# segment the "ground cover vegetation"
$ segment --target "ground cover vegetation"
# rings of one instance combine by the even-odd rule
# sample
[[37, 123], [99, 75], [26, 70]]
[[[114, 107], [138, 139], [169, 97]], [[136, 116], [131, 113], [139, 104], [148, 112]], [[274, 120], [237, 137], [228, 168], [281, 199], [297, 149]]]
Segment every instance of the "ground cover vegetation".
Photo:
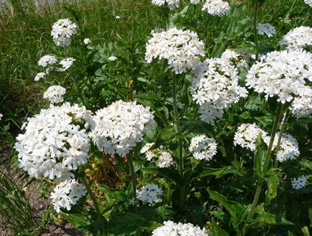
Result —
[[[31, 2], [14, 0], [10, 7], [1, 11], [0, 118], [1, 149], [0, 202], [1, 222], [15, 235], [39, 235], [46, 231], [46, 222], [53, 221], [57, 224], [67, 221], [87, 235], [310, 235], [312, 224], [311, 180], [312, 160], [312, 55], [311, 51], [312, 39], [312, 2], [307, 0], [283, 1], [261, 0], [232, 1], [214, 0], [200, 1], [193, 0], [87, 1], [36, 7]], [[39, 183], [38, 196], [49, 198], [50, 206], [37, 218], [23, 189], [33, 182]]]

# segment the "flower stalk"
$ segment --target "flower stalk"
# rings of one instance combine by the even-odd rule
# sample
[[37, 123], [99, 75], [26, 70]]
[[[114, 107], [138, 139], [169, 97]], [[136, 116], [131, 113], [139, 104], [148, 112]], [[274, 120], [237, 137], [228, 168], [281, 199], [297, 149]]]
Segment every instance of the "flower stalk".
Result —
[[105, 225], [107, 225], [106, 219], [102, 216], [95, 196], [89, 185], [87, 180], [85, 176], [81, 176], [80, 178], [82, 182], [86, 188], [90, 196], [95, 208], [97, 215], [99, 221], [103, 232], [103, 235], [106, 236], [107, 234], [106, 230]]
[[254, 11], [254, 41], [255, 43], [256, 57], [257, 62], [259, 60], [259, 56], [258, 39], [257, 26], [258, 10], [258, 0], [255, 0]]

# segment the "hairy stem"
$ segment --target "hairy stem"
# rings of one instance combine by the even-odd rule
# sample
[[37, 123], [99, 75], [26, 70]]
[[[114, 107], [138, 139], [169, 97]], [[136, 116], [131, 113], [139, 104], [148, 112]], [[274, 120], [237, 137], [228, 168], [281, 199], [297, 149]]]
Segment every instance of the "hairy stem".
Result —
[[[176, 90], [177, 84], [176, 77], [177, 77], [174, 73], [173, 80], [173, 85], [172, 89], [173, 97], [173, 107], [175, 119], [175, 129], [178, 136], [178, 156], [179, 162], [178, 166], [179, 170], [179, 173], [182, 179], [183, 179], [183, 173], [184, 163], [182, 150], [183, 148], [181, 133], [181, 129], [179, 120], [179, 116], [177, 106], [177, 94]], [[183, 211], [184, 208], [185, 202], [185, 186], [180, 186], [180, 207]]]
[[97, 215], [98, 219], [101, 224], [100, 223], [103, 233], [103, 235], [106, 236], [107, 234], [105, 227], [105, 225], [107, 225], [106, 219], [101, 214], [98, 203], [97, 202], [96, 198], [88, 183], [87, 178], [86, 180], [85, 176], [81, 176], [80, 178], [82, 182], [86, 188], [93, 202]]

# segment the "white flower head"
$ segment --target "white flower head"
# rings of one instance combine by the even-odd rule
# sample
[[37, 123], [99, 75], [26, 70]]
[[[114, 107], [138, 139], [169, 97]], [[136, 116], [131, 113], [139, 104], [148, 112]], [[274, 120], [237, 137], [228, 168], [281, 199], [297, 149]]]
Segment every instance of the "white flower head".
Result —
[[80, 198], [85, 195], [86, 195], [87, 191], [85, 187], [81, 184], [76, 181], [77, 180], [71, 179], [73, 180], [67, 180], [59, 183], [54, 189], [50, 196], [56, 212], [59, 213], [61, 209], [61, 208], [65, 208], [67, 211], [71, 210], [72, 205], [75, 205]]
[[148, 143], [141, 149], [141, 153], [145, 153], [146, 158], [149, 162], [150, 161], [153, 159], [157, 159], [157, 166], [160, 168], [165, 168], [169, 167], [174, 164], [173, 159], [170, 153], [164, 150], [163, 151], [163, 147], [157, 148], [152, 149], [155, 143]]
[[248, 56], [230, 49], [226, 49], [223, 53], [222, 52], [221, 59], [227, 60], [231, 65], [239, 67], [243, 67], [248, 65], [249, 58], [248, 57]]
[[236, 146], [238, 145], [242, 147], [242, 148], [246, 148], [254, 152], [256, 149], [256, 140], [259, 134], [260, 134], [265, 143], [269, 142], [270, 136], [269, 138], [268, 134], [255, 124], [256, 123], [250, 124], [246, 123], [239, 126], [234, 136], [234, 145]]
[[310, 115], [311, 113], [312, 115], [312, 88], [309, 86], [304, 86], [301, 90], [300, 94], [296, 97], [294, 99], [291, 105], [290, 109], [294, 115], [298, 118]]
[[202, 9], [203, 11], [207, 11], [209, 15], [217, 16], [221, 17], [222, 16], [231, 14], [230, 13], [230, 7], [228, 3], [228, 2], [221, 0], [206, 0], [206, 1]]
[[196, 5], [200, 3], [200, 0], [190, 0], [190, 3]]
[[34, 79], [34, 81], [38, 81], [43, 78], [47, 75], [45, 72], [41, 72], [37, 73], [37, 74]]
[[223, 116], [223, 109], [228, 108], [234, 103], [238, 102], [240, 98], [247, 97], [248, 93], [244, 87], [239, 86], [239, 79], [237, 70], [228, 59], [220, 58], [215, 58], [213, 59], [208, 59], [202, 63], [198, 64], [197, 68], [191, 72], [193, 73], [192, 85], [190, 89], [193, 100], [200, 106], [201, 119], [208, 123], [213, 124], [215, 119]]
[[198, 160], [205, 160], [209, 161], [210, 160], [216, 155], [217, 151], [217, 145], [216, 141], [212, 138], [209, 138], [205, 135], [199, 135], [192, 138], [191, 143], [189, 147], [189, 151], [193, 153], [194, 158]]
[[172, 221], [167, 221], [163, 222], [164, 225], [157, 228], [152, 232], [152, 236], [208, 236], [208, 232], [207, 232], [204, 227], [202, 230], [199, 226], [194, 226], [193, 224], [189, 223], [175, 223]]
[[196, 33], [188, 30], [183, 31], [176, 28], [171, 28], [169, 30], [157, 33], [152, 31], [152, 38], [148, 42], [146, 46], [146, 50], [145, 59], [150, 64], [154, 58], [165, 59], [167, 60], [169, 67], [173, 70], [175, 74], [180, 74], [186, 72], [187, 70], [194, 69], [196, 65], [200, 62], [200, 56], [204, 56], [205, 53], [204, 48], [204, 44], [198, 37]]
[[50, 101], [51, 104], [58, 103], [60, 103], [64, 101], [63, 97], [66, 92], [66, 89], [61, 86], [57, 85], [55, 86], [50, 86], [44, 94], [43, 97], [44, 98]]
[[57, 71], [62, 72], [63, 72], [70, 68], [73, 64], [75, 60], [74, 58], [70, 57], [66, 58], [65, 58], [58, 63], [62, 66], [61, 68], [57, 68]]
[[71, 43], [71, 36], [77, 33], [77, 25], [69, 20], [70, 19], [61, 19], [59, 20], [53, 24], [52, 28], [51, 35], [53, 38], [53, 40], [57, 46], [62, 46], [60, 47], [69, 46]]
[[301, 50], [296, 50], [288, 51], [276, 51], [269, 53], [263, 57], [251, 67], [247, 75], [246, 84], [249, 88], [253, 88], [257, 93], [266, 93], [266, 99], [269, 97], [277, 96], [279, 102], [283, 103], [290, 102], [296, 97], [300, 95], [304, 87], [310, 82], [312, 82], [312, 53]]
[[257, 29], [259, 35], [267, 35], [269, 37], [273, 37], [275, 35], [276, 31], [275, 27], [268, 23], [264, 23], [266, 24], [258, 24]]
[[91, 40], [89, 38], [85, 38], [83, 41], [85, 45], [87, 45], [91, 43]]
[[155, 125], [154, 116], [149, 107], [146, 108], [141, 105], [137, 105], [136, 102], [124, 102], [120, 100], [107, 107], [97, 111], [94, 120], [95, 124], [90, 135], [93, 141], [101, 151], [111, 154], [126, 155], [135, 147], [137, 143], [142, 141], [144, 134], [150, 131]]
[[118, 58], [115, 56], [111, 56], [107, 59], [110, 61], [116, 61]]
[[3, 114], [0, 113], [0, 121], [3, 117]]
[[[300, 155], [300, 153], [298, 143], [296, 139], [292, 136], [289, 134], [283, 134], [281, 138], [280, 146], [276, 155], [276, 157], [279, 162], [283, 162], [287, 160], [293, 160]], [[281, 133], [277, 133], [275, 136], [274, 142], [273, 144], [273, 148], [276, 149], [278, 138], [280, 134]]]
[[312, 44], [312, 29], [311, 27], [303, 26], [299, 26], [301, 27], [297, 27], [289, 31], [283, 38], [280, 43], [282, 45], [286, 45], [288, 49], [292, 49], [293, 50], [303, 48], [307, 46], [311, 46]]
[[153, 203], [162, 201], [160, 197], [163, 195], [163, 191], [155, 184], [149, 184], [147, 185], [146, 185], [137, 190], [137, 197], [140, 201], [145, 202], [146, 202], [150, 205]]
[[307, 184], [307, 178], [304, 176], [298, 178], [297, 179], [295, 178], [292, 179], [292, 188], [296, 190], [298, 190], [304, 188]]
[[304, 0], [304, 2], [312, 8], [312, 0]]
[[87, 163], [90, 141], [86, 130], [92, 121], [91, 117], [91, 112], [84, 107], [80, 107], [76, 105], [71, 106], [69, 103], [65, 103], [60, 106], [55, 106], [51, 104], [49, 109], [41, 109], [40, 114], [28, 119], [27, 122], [23, 124], [22, 129], [25, 129], [25, 133], [17, 135], [15, 147], [18, 153], [18, 157], [19, 167], [23, 169], [36, 178], [45, 177], [54, 180], [66, 179], [72, 177], [71, 171], [76, 169], [81, 165]]
[[117, 20], [121, 18], [118, 14], [115, 18]]
[[152, 4], [154, 5], [161, 6], [165, 5], [165, 3], [167, 3], [170, 10], [174, 10], [174, 9], [179, 7], [179, 0], [152, 0]]
[[50, 65], [56, 64], [57, 62], [57, 58], [55, 56], [51, 55], [46, 55], [42, 57], [41, 57], [38, 62], [38, 65], [44, 68], [45, 68]]

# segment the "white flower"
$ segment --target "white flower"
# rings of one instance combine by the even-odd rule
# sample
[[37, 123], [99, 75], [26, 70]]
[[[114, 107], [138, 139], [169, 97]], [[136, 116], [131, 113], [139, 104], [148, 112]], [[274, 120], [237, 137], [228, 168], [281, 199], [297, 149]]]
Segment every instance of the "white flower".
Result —
[[[200, 63], [196, 69], [192, 71], [194, 76], [192, 80], [192, 85], [190, 89], [193, 100], [200, 106], [201, 119], [206, 122], [212, 124], [214, 123], [215, 118], [220, 118], [223, 114], [223, 109], [228, 108], [234, 103], [238, 102], [240, 98], [247, 97], [248, 92], [245, 88], [238, 85], [239, 81], [238, 73], [236, 68], [226, 59], [220, 58], [215, 58], [213, 59], [208, 59], [202, 63]], [[206, 115], [209, 113], [210, 116]]]
[[193, 153], [194, 158], [198, 160], [205, 160], [209, 161], [210, 160], [216, 155], [217, 151], [217, 145], [216, 141], [212, 138], [209, 138], [205, 135], [199, 135], [192, 138], [191, 143], [189, 147], [189, 151]]
[[3, 114], [0, 113], [0, 121], [3, 117]]
[[298, 178], [297, 179], [295, 178], [292, 179], [292, 188], [296, 190], [298, 190], [304, 188], [307, 184], [307, 178], [304, 176]]
[[59, 103], [63, 102], [63, 96], [66, 92], [66, 89], [61, 86], [55, 85], [57, 86], [50, 86], [46, 92], [44, 93], [43, 98], [48, 99], [52, 104], [55, 103]]
[[70, 57], [69, 58], [65, 58], [58, 63], [63, 67], [61, 68], [57, 68], [57, 71], [63, 72], [70, 68], [73, 64], [73, 63], [75, 60], [74, 58]]
[[204, 56], [204, 43], [198, 38], [197, 34], [188, 30], [184, 31], [176, 28], [172, 28], [167, 31], [159, 32], [161, 33], [152, 32], [152, 38], [148, 42], [146, 48], [145, 60], [150, 64], [154, 58], [166, 59], [170, 68], [177, 74], [183, 73], [190, 69], [194, 69], [196, 65], [200, 62], [200, 56]]
[[170, 10], [174, 10], [174, 9], [179, 7], [179, 0], [152, 0], [152, 3], [153, 5], [162, 6], [166, 3], [167, 3]]
[[[294, 137], [289, 134], [283, 134], [281, 138], [280, 146], [276, 155], [277, 159], [279, 162], [283, 162], [287, 160], [294, 160], [298, 155], [299, 157], [300, 153], [298, 143], [297, 141]], [[273, 149], [276, 149], [278, 138], [280, 134], [281, 133], [277, 133], [274, 140]]]
[[22, 129], [25, 129], [25, 133], [17, 135], [17, 141], [14, 146], [18, 153], [18, 157], [19, 167], [27, 171], [29, 175], [34, 175], [36, 178], [45, 177], [58, 180], [72, 177], [71, 170], [76, 170], [78, 166], [87, 163], [89, 148], [89, 140], [87, 130], [81, 127], [88, 128], [91, 122], [91, 112], [84, 107], [80, 107], [76, 105], [71, 106], [69, 103], [65, 103], [61, 106], [56, 106], [50, 105], [50, 109], [42, 109], [39, 114], [31, 118], [28, 118], [27, 122], [23, 124]]
[[165, 168], [169, 167], [174, 164], [173, 159], [170, 153], [166, 151], [164, 151], [162, 146], [159, 148], [152, 149], [155, 143], [148, 143], [141, 149], [141, 153], [145, 153], [146, 158], [149, 162], [150, 161], [155, 158], [157, 159], [157, 166], [160, 168]]
[[54, 189], [50, 196], [56, 212], [59, 213], [61, 208], [66, 208], [67, 211], [71, 210], [72, 205], [75, 205], [80, 198], [85, 195], [86, 195], [87, 191], [84, 185], [78, 183], [76, 180], [72, 179], [73, 180], [67, 180], [59, 183]]
[[97, 145], [100, 150], [110, 154], [126, 155], [128, 153], [134, 148], [137, 143], [142, 141], [143, 135], [152, 129], [155, 125], [154, 117], [149, 107], [146, 108], [141, 105], [137, 105], [136, 102], [123, 102], [122, 100], [115, 102], [106, 108], [101, 109], [97, 111], [94, 117], [95, 125], [92, 129], [90, 136], [95, 144]]
[[207, 11], [209, 15], [217, 16], [221, 17], [222, 16], [231, 14], [230, 13], [230, 7], [228, 3], [228, 2], [220, 0], [206, 0], [206, 1], [202, 9], [203, 11]]
[[42, 57], [41, 57], [38, 62], [38, 65], [44, 68], [50, 65], [52, 65], [56, 63], [57, 63], [57, 58], [55, 56], [51, 55], [46, 55]]
[[267, 23], [263, 24], [258, 24], [257, 29], [259, 35], [264, 35], [264, 34], [268, 36], [269, 37], [273, 37], [276, 32], [276, 30], [271, 24]]
[[164, 225], [157, 228], [152, 232], [152, 236], [208, 236], [208, 234], [204, 227], [202, 230], [199, 226], [194, 226], [193, 224], [189, 223], [175, 223], [172, 221], [167, 221], [163, 222]]
[[246, 123], [239, 126], [234, 136], [234, 145], [236, 146], [238, 145], [242, 147], [242, 148], [246, 148], [254, 152], [256, 149], [256, 140], [259, 134], [261, 134], [261, 136], [264, 141], [264, 142], [268, 143], [270, 138], [266, 132], [264, 131], [254, 123], [252, 124], [251, 124]]
[[302, 50], [298, 50], [294, 51], [276, 51], [269, 53], [265, 56], [261, 57], [260, 61], [256, 62], [250, 69], [247, 75], [246, 84], [249, 88], [253, 88], [257, 93], [266, 93], [266, 98], [276, 96], [278, 97], [278, 101], [282, 103], [291, 102], [295, 97], [299, 96], [308, 82], [312, 82], [312, 54]]
[[309, 86], [304, 86], [301, 90], [299, 95], [296, 97], [294, 99], [291, 105], [290, 109], [294, 115], [298, 118], [306, 116], [312, 114], [312, 88]]
[[45, 77], [46, 75], [46, 73], [44, 72], [40, 72], [35, 76], [34, 81], [39, 81], [40, 79]]
[[116, 61], [118, 58], [115, 56], [111, 56], [107, 59], [110, 61]]
[[119, 18], [120, 20], [120, 15], [119, 17], [118, 15], [114, 18], [118, 20]]
[[301, 27], [297, 27], [289, 31], [283, 38], [280, 43], [282, 44], [280, 45], [286, 45], [288, 49], [298, 49], [303, 48], [307, 46], [311, 46], [312, 44], [312, 29], [311, 27], [303, 26], [299, 26]]
[[226, 49], [222, 54], [220, 59], [227, 60], [231, 65], [239, 67], [243, 67], [248, 65], [248, 60], [249, 60], [248, 56], [230, 49]]
[[190, 3], [195, 5], [200, 3], [200, 0], [190, 0]]
[[137, 202], [138, 201], [134, 198], [131, 198], [129, 201], [129, 205], [135, 206]]
[[89, 38], [85, 38], [83, 41], [85, 45], [87, 45], [91, 43], [91, 40]]
[[312, 8], [312, 0], [304, 0], [304, 2]]
[[147, 185], [142, 187], [142, 188], [137, 190], [137, 198], [143, 202], [145, 202], [149, 203], [150, 206], [152, 203], [161, 201], [161, 198], [159, 198], [163, 195], [163, 191], [155, 184], [149, 184]]
[[77, 33], [77, 26], [74, 22], [73, 24], [69, 19], [61, 19], [59, 20], [53, 24], [51, 34], [56, 45], [59, 46], [63, 47], [64, 46], [69, 46], [71, 42], [71, 36]]

